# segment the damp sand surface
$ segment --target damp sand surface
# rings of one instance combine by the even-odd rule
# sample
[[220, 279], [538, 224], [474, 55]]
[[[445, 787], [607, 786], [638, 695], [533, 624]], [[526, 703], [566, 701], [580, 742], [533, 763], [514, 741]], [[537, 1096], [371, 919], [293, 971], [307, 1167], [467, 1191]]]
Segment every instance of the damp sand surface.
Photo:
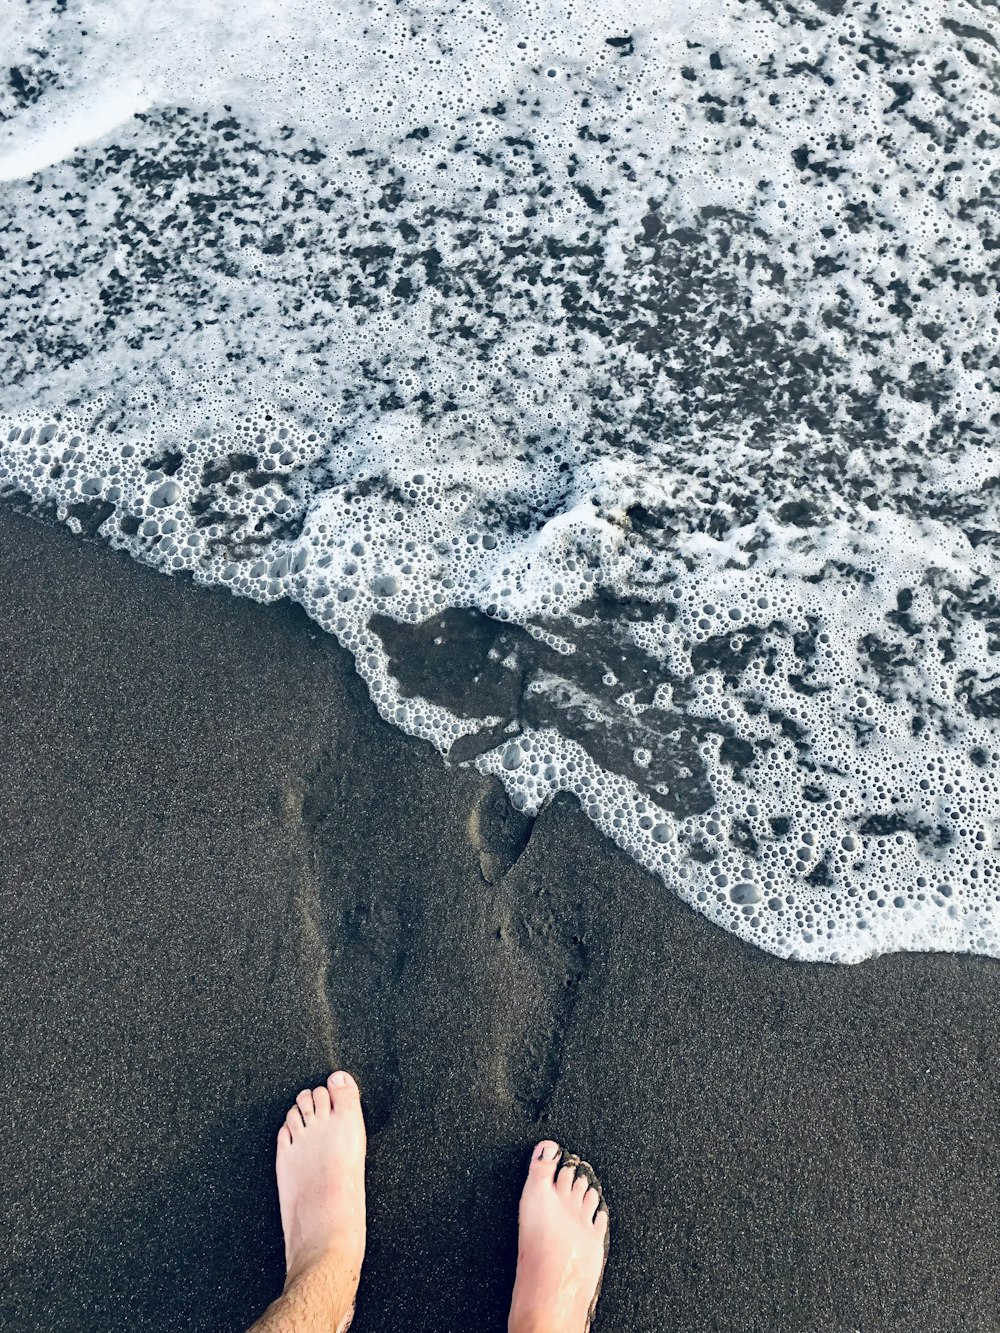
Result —
[[5, 733], [0, 755], [0, 1002], [5, 1070], [2, 1180], [8, 1204], [0, 1279], [0, 1329], [240, 1332], [280, 1288], [281, 1260], [272, 1164], [274, 1134], [291, 1094], [343, 1063], [359, 1073], [370, 1127], [370, 1243], [356, 1330], [503, 1330], [514, 1262], [516, 1197], [527, 1148], [551, 1135], [587, 1154], [603, 1174], [615, 1229], [597, 1330], [973, 1331], [996, 1328], [1000, 967], [965, 955], [893, 955], [850, 968], [783, 962], [709, 925], [598, 833], [568, 798], [559, 798], [532, 823], [513, 817], [490, 778], [455, 766], [379, 719], [347, 653], [288, 602], [265, 606], [162, 576], [68, 533], [0, 511], [0, 709]]

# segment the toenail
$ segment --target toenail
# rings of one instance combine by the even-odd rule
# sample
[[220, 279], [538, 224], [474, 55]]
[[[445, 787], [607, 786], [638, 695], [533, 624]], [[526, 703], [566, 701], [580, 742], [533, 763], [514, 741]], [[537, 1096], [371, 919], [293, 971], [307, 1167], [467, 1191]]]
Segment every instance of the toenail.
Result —
[[334, 1086], [347, 1086], [348, 1082], [348, 1075], [343, 1071], [338, 1071], [333, 1074], [331, 1080]]

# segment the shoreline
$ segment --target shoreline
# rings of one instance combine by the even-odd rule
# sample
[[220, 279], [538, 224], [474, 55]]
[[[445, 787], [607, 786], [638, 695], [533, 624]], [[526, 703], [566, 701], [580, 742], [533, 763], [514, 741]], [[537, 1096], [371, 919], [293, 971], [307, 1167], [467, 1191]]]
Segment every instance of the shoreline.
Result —
[[3, 1005], [10, 1073], [3, 1169], [13, 1220], [0, 1328], [242, 1330], [281, 1285], [281, 1256], [273, 1178], [273, 1135], [295, 1091], [342, 1062], [359, 1074], [370, 1131], [370, 1242], [354, 1329], [504, 1329], [515, 1250], [516, 1202], [526, 1153], [537, 1138], [555, 1136], [593, 1161], [607, 1189], [613, 1224], [611, 1258], [594, 1330], [992, 1330], [1000, 1295], [993, 1253], [1000, 1157], [993, 1128], [1000, 1091], [1000, 965], [968, 955], [896, 954], [852, 966], [782, 962], [714, 928], [598, 834], [570, 800], [558, 800], [525, 828], [480, 774], [455, 767], [379, 718], [346, 652], [290, 604], [261, 605], [160, 574], [58, 528], [0, 508], [2, 756]]

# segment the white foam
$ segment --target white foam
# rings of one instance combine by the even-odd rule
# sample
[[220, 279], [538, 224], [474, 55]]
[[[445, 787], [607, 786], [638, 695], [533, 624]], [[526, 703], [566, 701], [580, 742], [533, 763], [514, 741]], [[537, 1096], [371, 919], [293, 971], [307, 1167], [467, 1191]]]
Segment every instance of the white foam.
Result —
[[32, 126], [27, 126], [19, 119], [14, 121], [0, 147], [0, 181], [12, 181], [31, 176], [60, 161], [78, 149], [98, 141], [153, 105], [154, 99], [138, 79], [130, 78], [119, 84], [102, 84], [60, 108], [61, 113], [52, 119], [42, 117]]
[[[726, 0], [662, 7], [353, 3], [332, 14], [308, 5], [173, 3], [9, 10], [0, 29], [15, 74], [0, 105], [3, 322], [19, 332], [1, 358], [0, 483], [160, 568], [264, 600], [290, 596], [350, 648], [382, 714], [447, 753], [458, 738], [496, 731], [479, 764], [527, 811], [568, 790], [601, 829], [716, 923], [779, 954], [850, 962], [894, 947], [998, 951], [997, 529], [996, 198], [1000, 113], [990, 19], [968, 2], [943, 17], [935, 3], [772, 9]], [[526, 632], [495, 670], [531, 670], [521, 715], [454, 711], [402, 689], [373, 613], [416, 625], [451, 608], [472, 608]]]

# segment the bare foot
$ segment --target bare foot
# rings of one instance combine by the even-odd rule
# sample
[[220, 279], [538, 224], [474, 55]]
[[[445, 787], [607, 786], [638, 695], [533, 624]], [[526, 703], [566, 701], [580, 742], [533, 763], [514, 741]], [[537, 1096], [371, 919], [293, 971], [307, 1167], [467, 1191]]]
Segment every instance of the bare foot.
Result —
[[517, 1268], [508, 1326], [509, 1333], [585, 1333], [589, 1329], [607, 1252], [608, 1216], [600, 1195], [583, 1175], [577, 1177], [577, 1157], [559, 1167], [562, 1152], [558, 1144], [546, 1140], [535, 1147], [520, 1202]]
[[333, 1329], [346, 1329], [352, 1313], [365, 1249], [366, 1230], [364, 1173], [366, 1134], [357, 1085], [350, 1075], [340, 1070], [330, 1076], [326, 1086], [300, 1092], [278, 1135], [276, 1170], [286, 1254], [286, 1290], [302, 1279], [322, 1272], [336, 1308]]

